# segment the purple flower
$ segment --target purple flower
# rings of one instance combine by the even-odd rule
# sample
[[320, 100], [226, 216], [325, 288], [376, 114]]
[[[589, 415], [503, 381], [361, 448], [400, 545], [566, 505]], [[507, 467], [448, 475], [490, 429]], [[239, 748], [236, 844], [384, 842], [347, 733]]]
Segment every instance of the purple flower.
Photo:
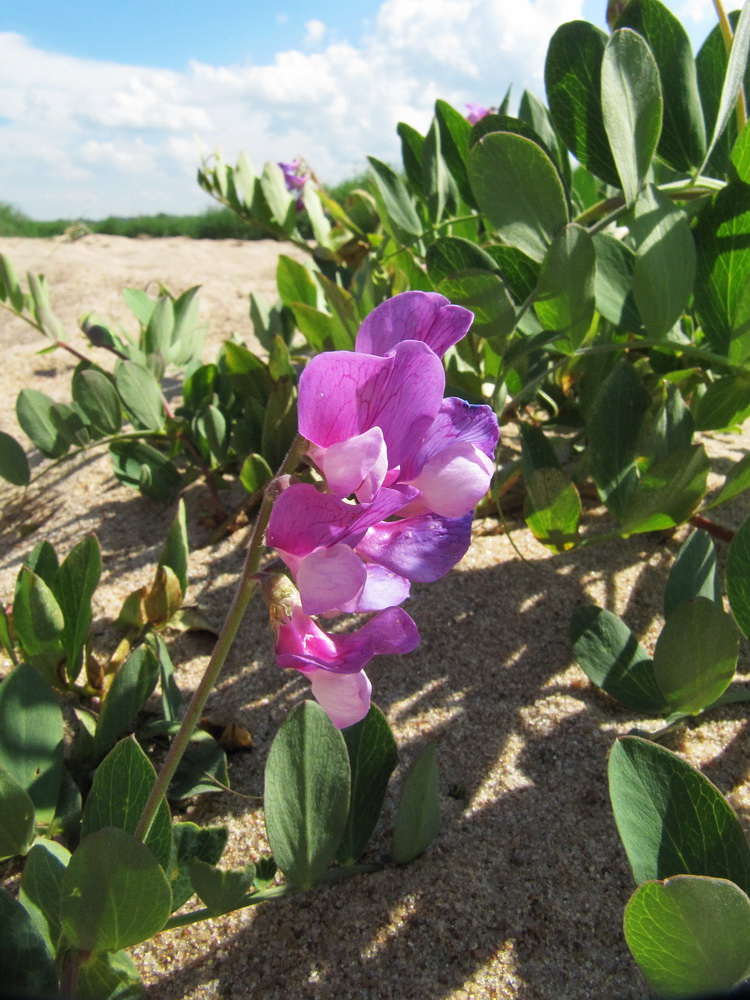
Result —
[[308, 174], [304, 172], [301, 162], [298, 158], [288, 163], [280, 162], [278, 164], [283, 173], [285, 182], [288, 190], [293, 193], [302, 189], [309, 178]]
[[464, 105], [467, 109], [466, 119], [471, 125], [475, 125], [480, 120], [489, 114], [491, 110], [475, 102], [468, 102]]
[[[277, 635], [277, 664], [300, 670], [310, 678], [313, 694], [337, 726], [352, 725], [367, 713], [371, 688], [363, 668], [376, 654], [409, 652], [419, 642], [415, 624], [398, 606], [409, 596], [411, 581], [428, 582], [445, 575], [469, 548], [473, 508], [489, 487], [498, 435], [497, 419], [490, 407], [443, 396], [446, 381], [440, 357], [466, 334], [474, 316], [436, 293], [407, 292], [383, 303], [368, 315], [358, 333], [354, 351], [329, 352], [313, 358], [299, 379], [299, 433], [310, 442], [308, 457], [324, 478], [320, 484], [286, 482], [271, 511], [266, 538], [287, 566], [295, 583], [280, 612], [277, 598], [270, 602]], [[356, 632], [341, 634], [326, 633], [313, 618], [365, 612], [376, 614]]]
[[353, 351], [323, 353], [312, 360], [299, 379], [299, 432], [311, 442], [309, 456], [324, 476], [330, 490], [341, 499], [353, 495], [365, 503], [381, 488], [409, 484], [420, 492], [405, 514], [433, 512], [447, 517], [459, 517], [472, 510], [488, 488], [494, 466], [494, 452], [498, 437], [497, 419], [490, 407], [470, 404], [455, 398], [443, 399], [445, 378], [440, 356], [467, 333], [473, 314], [435, 293], [407, 292], [381, 304], [364, 320]]
[[364, 669], [376, 655], [410, 653], [420, 642], [416, 625], [407, 613], [398, 608], [390, 608], [375, 615], [357, 630], [349, 633], [328, 633], [323, 631], [312, 618], [304, 613], [290, 585], [282, 579], [276, 578], [268, 589], [276, 638], [276, 662], [279, 667], [296, 669], [309, 678], [313, 694], [337, 727], [344, 728], [362, 720], [369, 710], [371, 685]]

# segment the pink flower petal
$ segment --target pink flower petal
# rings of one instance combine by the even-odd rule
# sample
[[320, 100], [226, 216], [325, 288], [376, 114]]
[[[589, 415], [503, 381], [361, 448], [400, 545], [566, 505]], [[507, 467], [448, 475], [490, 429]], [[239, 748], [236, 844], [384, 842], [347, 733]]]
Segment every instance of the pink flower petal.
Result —
[[323, 669], [318, 669], [308, 673], [311, 683], [312, 694], [327, 714], [334, 726], [340, 729], [346, 728], [362, 720], [369, 712], [372, 686], [364, 671], [350, 674], [335, 674]]
[[399, 342], [414, 340], [424, 342], [440, 357], [454, 344], [464, 337], [473, 322], [473, 314], [465, 308], [450, 303], [448, 299], [437, 293], [417, 291], [410, 291], [395, 296], [376, 307], [364, 320], [357, 335], [355, 346], [357, 352], [384, 356], [394, 349]]
[[362, 561], [348, 545], [339, 543], [329, 548], [317, 549], [302, 560], [296, 573], [296, 582], [302, 602], [302, 607], [306, 614], [323, 614], [338, 610], [357, 602], [367, 580], [367, 572]]
[[448, 445], [425, 464], [419, 476], [409, 484], [420, 490], [422, 495], [419, 499], [428, 509], [439, 515], [450, 518], [457, 518], [471, 511], [487, 492], [494, 470], [494, 462], [471, 444], [457, 440]]

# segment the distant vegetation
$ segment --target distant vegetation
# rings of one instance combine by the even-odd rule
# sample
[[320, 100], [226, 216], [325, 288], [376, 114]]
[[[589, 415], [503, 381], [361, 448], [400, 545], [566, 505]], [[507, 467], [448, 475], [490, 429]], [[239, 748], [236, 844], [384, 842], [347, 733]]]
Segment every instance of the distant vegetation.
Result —
[[[147, 236], [152, 237], [182, 236], [197, 239], [230, 239], [251, 240], [267, 238], [268, 234], [257, 227], [245, 222], [229, 209], [208, 209], [200, 214], [179, 216], [163, 213], [130, 217], [109, 216], [101, 221], [82, 219], [60, 219], [49, 221], [38, 221], [31, 219], [17, 208], [5, 202], [0, 202], [0, 237], [49, 237], [67, 235], [73, 239], [88, 232], [129, 237]], [[329, 194], [341, 203], [350, 191], [367, 184], [367, 175], [360, 174], [329, 189]]]

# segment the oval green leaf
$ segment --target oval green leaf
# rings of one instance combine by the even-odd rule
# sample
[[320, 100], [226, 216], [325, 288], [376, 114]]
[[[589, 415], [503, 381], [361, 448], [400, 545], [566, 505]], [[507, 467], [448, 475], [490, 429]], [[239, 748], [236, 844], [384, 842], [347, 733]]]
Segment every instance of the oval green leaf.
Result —
[[30, 469], [27, 456], [19, 443], [10, 435], [0, 430], [0, 476], [13, 485], [26, 486], [30, 480]]
[[278, 866], [290, 881], [303, 888], [309, 888], [323, 873], [334, 857], [342, 838], [349, 810], [350, 790], [350, 766], [344, 738], [317, 703], [306, 701], [292, 711], [276, 735], [270, 749], [265, 771], [265, 821], [270, 846]]
[[727, 688], [735, 673], [739, 648], [739, 637], [731, 617], [716, 603], [707, 597], [699, 596], [679, 605], [668, 619], [656, 643], [653, 660], [654, 674], [672, 713], [696, 714], [714, 702]]
[[729, 550], [726, 569], [726, 589], [733, 616], [745, 636], [750, 639], [750, 519], [748, 517], [736, 533]]
[[619, 29], [612, 34], [606, 46], [601, 67], [602, 109], [605, 128], [627, 203], [633, 203], [645, 180], [655, 153], [661, 131], [662, 117], [662, 99], [658, 68], [649, 47], [640, 35], [628, 29]]
[[106, 435], [117, 434], [122, 426], [122, 409], [118, 395], [110, 379], [102, 372], [92, 368], [78, 371], [73, 378], [72, 387], [73, 398], [95, 429]]
[[396, 864], [406, 864], [423, 854], [437, 837], [441, 821], [436, 758], [437, 744], [433, 741], [426, 745], [407, 774], [402, 787], [395, 824], [393, 846], [393, 858]]
[[90, 952], [113, 951], [133, 946], [149, 938], [163, 928], [171, 912], [171, 890], [165, 874], [150, 850], [126, 831], [115, 827], [107, 827], [84, 837], [69, 861], [63, 881], [60, 908], [60, 920], [63, 932], [74, 947]]
[[637, 889], [625, 907], [624, 930], [627, 943], [644, 976], [660, 996], [679, 997], [723, 995], [744, 979], [750, 970], [750, 899], [737, 885], [724, 879], [679, 875], [660, 882], [647, 882]]
[[746, 892], [750, 886], [750, 848], [738, 817], [722, 794], [706, 777], [671, 751], [640, 737], [628, 736], [617, 741], [612, 748], [609, 763], [609, 788], [615, 819], [636, 883], [665, 878], [679, 874], [702, 875], [730, 879]]
[[469, 179], [480, 210], [497, 229], [504, 241], [520, 250], [536, 261], [542, 260], [556, 235], [568, 221], [568, 209], [564, 190], [557, 170], [548, 156], [534, 141], [508, 131], [487, 134], [475, 144], [469, 155]]

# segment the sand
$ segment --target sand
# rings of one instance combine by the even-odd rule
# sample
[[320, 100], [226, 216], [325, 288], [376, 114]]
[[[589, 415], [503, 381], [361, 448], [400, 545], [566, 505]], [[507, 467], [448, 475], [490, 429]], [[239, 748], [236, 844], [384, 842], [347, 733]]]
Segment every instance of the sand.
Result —
[[[399, 741], [400, 765], [377, 832], [364, 860], [385, 862], [384, 870], [283, 902], [247, 909], [194, 927], [163, 933], [132, 951], [154, 1000], [316, 997], [418, 1000], [639, 998], [648, 992], [622, 938], [622, 911], [634, 884], [612, 820], [606, 781], [607, 755], [614, 739], [636, 725], [656, 730], [659, 721], [637, 718], [592, 687], [573, 660], [567, 631], [571, 612], [580, 603], [597, 602], [622, 615], [650, 649], [658, 633], [665, 575], [684, 534], [642, 536], [553, 557], [516, 521], [507, 535], [491, 518], [476, 523], [473, 547], [458, 567], [438, 584], [415, 587], [407, 608], [422, 632], [422, 646], [410, 656], [377, 660], [370, 671], [376, 702], [386, 714]], [[47, 273], [54, 306], [77, 348], [90, 350], [76, 330], [77, 316], [90, 310], [115, 322], [127, 320], [120, 290], [160, 281], [176, 293], [201, 283], [202, 315], [208, 325], [207, 360], [225, 336], [252, 337], [246, 303], [250, 290], [274, 297], [274, 270], [280, 244], [86, 237], [76, 242], [1, 239], [0, 252], [8, 253], [20, 274], [27, 269]], [[96, 531], [103, 549], [104, 575], [96, 597], [97, 629], [103, 644], [112, 639], [106, 627], [128, 592], [148, 581], [175, 506], [166, 507], [115, 484], [106, 454], [61, 464], [27, 491], [4, 488], [0, 521], [0, 597], [9, 601], [18, 567], [37, 540], [48, 537], [63, 555], [88, 530]], [[222, 865], [237, 868], [267, 849], [261, 806], [263, 765], [271, 740], [287, 711], [305, 695], [305, 681], [275, 668], [264, 609], [253, 604], [209, 706], [211, 718], [245, 724], [254, 737], [253, 751], [230, 758], [231, 793], [204, 796], [179, 811], [199, 823], [226, 823], [231, 837]], [[739, 703], [674, 732], [666, 743], [700, 767], [729, 797], [747, 823], [750, 806], [744, 706]], [[427, 741], [438, 739], [442, 824], [440, 837], [423, 857], [401, 870], [388, 863], [396, 797], [404, 771]], [[206, 494], [194, 485], [186, 494], [191, 545], [189, 600], [218, 628], [241, 566], [246, 530], [207, 547]], [[32, 328], [2, 315], [0, 339], [6, 358], [0, 428], [17, 434], [13, 403], [21, 387], [34, 386], [61, 400], [68, 398], [73, 360], [62, 352], [38, 355], [45, 342]], [[207, 660], [211, 645], [202, 635], [174, 635], [168, 639], [182, 689], [191, 690]], [[718, 481], [749, 444], [746, 434], [706, 437]], [[750, 510], [745, 497], [715, 512], [716, 521], [736, 529]], [[586, 510], [586, 531], [598, 533], [611, 525], [603, 508]], [[503, 430], [503, 461], [514, 454], [514, 434]]]

